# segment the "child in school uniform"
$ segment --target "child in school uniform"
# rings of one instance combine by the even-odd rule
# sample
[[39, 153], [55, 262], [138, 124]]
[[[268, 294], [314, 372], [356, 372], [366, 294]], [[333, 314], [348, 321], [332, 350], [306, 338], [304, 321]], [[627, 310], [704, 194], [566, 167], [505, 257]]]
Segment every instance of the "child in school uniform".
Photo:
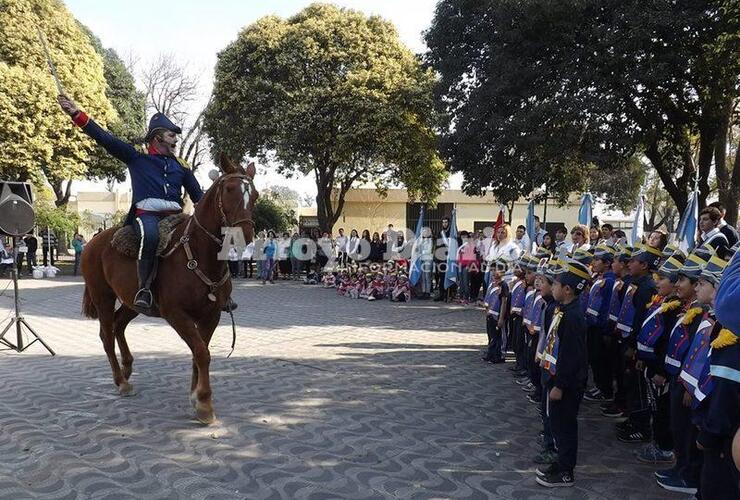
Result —
[[410, 301], [411, 295], [411, 289], [410, 284], [408, 280], [408, 276], [404, 273], [400, 271], [396, 284], [391, 293], [391, 301], [398, 302], [406, 302]]
[[[724, 458], [730, 447], [722, 448], [722, 435], [728, 435], [729, 425], [724, 432], [716, 430], [717, 421], [710, 417], [709, 410], [715, 397], [721, 398], [722, 394], [717, 389], [717, 381], [722, 378], [711, 375], [710, 355], [716, 347], [726, 347], [726, 342], [722, 340], [716, 341], [722, 329], [722, 325], [715, 320], [714, 309], [716, 290], [727, 261], [714, 254], [701, 271], [697, 284], [697, 302], [710, 309], [705, 313], [690, 346], [679, 377], [685, 388], [692, 396], [692, 421], [699, 429], [696, 442], [697, 448], [701, 450], [703, 459], [698, 488], [701, 497], [721, 500], [740, 498], [737, 481], [733, 481], [732, 469]], [[727, 340], [735, 340], [734, 335], [727, 331], [723, 334]], [[721, 418], [728, 418], [720, 415], [722, 409], [715, 406], [715, 414]], [[736, 422], [730, 425], [738, 426]]]
[[625, 293], [631, 282], [631, 278], [627, 266], [631, 258], [634, 249], [629, 246], [623, 246], [618, 251], [612, 263], [612, 269], [615, 274], [615, 281], [610, 300], [607, 330], [610, 334], [605, 338], [606, 343], [611, 375], [616, 383], [616, 390], [613, 400], [602, 405], [602, 415], [618, 419], [624, 415], [626, 404], [626, 397], [624, 391], [623, 376], [623, 357], [619, 340], [620, 336], [616, 329]]
[[691, 420], [691, 396], [685, 389], [679, 378], [688, 349], [701, 322], [705, 309], [696, 302], [696, 285], [699, 276], [709, 257], [697, 249], [688, 256], [678, 273], [677, 294], [682, 303], [683, 308], [669, 337], [664, 366], [669, 377], [670, 423], [676, 461], [673, 467], [655, 472], [658, 485], [670, 491], [692, 494], [697, 492], [702, 462], [702, 456], [695, 444], [696, 438], [696, 428]]
[[527, 288], [527, 284], [525, 278], [525, 272], [521, 257], [517, 262], [514, 271], [514, 279], [510, 288], [510, 319], [509, 324], [512, 341], [512, 345], [515, 355], [515, 365], [509, 369], [516, 375], [522, 376], [526, 374], [526, 339], [524, 335], [522, 320], [522, 314]]
[[503, 363], [505, 360], [502, 349], [503, 330], [507, 320], [508, 303], [510, 294], [508, 285], [504, 279], [505, 275], [510, 263], [503, 258], [499, 258], [492, 263], [492, 273], [491, 282], [488, 286], [484, 302], [486, 318], [486, 326], [488, 341], [488, 346], [486, 354], [482, 359], [493, 364]]
[[662, 255], [661, 249], [644, 244], [634, 251], [628, 265], [631, 278], [631, 282], [625, 294], [617, 323], [622, 354], [623, 370], [622, 376], [626, 394], [628, 420], [616, 425], [617, 437], [620, 441], [630, 443], [646, 442], [650, 440], [650, 411], [643, 374], [636, 363], [637, 336], [647, 315], [647, 310], [656, 292], [656, 286], [651, 273], [658, 268]]
[[666, 353], [669, 335], [675, 325], [682, 303], [676, 292], [676, 284], [678, 280], [678, 272], [683, 265], [685, 259], [682, 251], [678, 250], [664, 261], [656, 273], [657, 278], [656, 285], [658, 294], [653, 298], [637, 339], [637, 360], [643, 370], [646, 385], [649, 392], [651, 431], [652, 441], [641, 448], [637, 455], [637, 460], [644, 463], [659, 464], [669, 464], [674, 462], [673, 441], [670, 429], [670, 400], [668, 376], [664, 366], [664, 358]]
[[565, 262], [555, 275], [552, 290], [552, 295], [559, 305], [555, 311], [547, 338], [543, 358], [543, 368], [549, 371], [550, 376], [547, 382], [547, 413], [557, 452], [557, 462], [548, 466], [538, 468], [536, 480], [538, 484], [548, 487], [569, 487], [575, 484], [574, 470], [577, 462], [578, 434], [577, 416], [588, 375], [588, 366], [586, 344], [587, 323], [579, 305], [578, 296], [591, 280], [590, 272], [584, 265], [571, 259]]
[[537, 366], [535, 357], [537, 344], [533, 336], [532, 323], [533, 308], [537, 292], [535, 286], [536, 271], [539, 261], [532, 256], [526, 256], [522, 258], [522, 266], [525, 272], [525, 278], [526, 288], [524, 304], [522, 310], [522, 315], [523, 335], [525, 339], [525, 363], [526, 375], [515, 380], [516, 383], [524, 388], [534, 387], [532, 382], [538, 375], [539, 371]]
[[382, 300], [385, 296], [385, 283], [382, 275], [378, 272], [376, 272], [368, 288], [367, 297], [368, 301]]
[[540, 267], [536, 278], [539, 291], [546, 306], [543, 311], [543, 318], [542, 322], [543, 330], [542, 342], [537, 347], [537, 363], [540, 369], [541, 383], [541, 391], [539, 399], [540, 407], [540, 414], [543, 426], [542, 437], [542, 451], [532, 459], [534, 463], [540, 465], [550, 465], [557, 462], [557, 455], [548, 414], [549, 400], [549, 391], [550, 371], [542, 368], [542, 361], [544, 354], [545, 343], [552, 334], [551, 330], [553, 325], [552, 320], [558, 304], [551, 293], [555, 275], [559, 268], [559, 260], [553, 258], [548, 264]]
[[611, 365], [607, 355], [606, 339], [609, 335], [608, 329], [608, 318], [611, 296], [616, 277], [611, 268], [617, 250], [613, 247], [602, 243], [595, 248], [593, 260], [591, 264], [594, 281], [588, 292], [587, 297], [586, 317], [588, 326], [587, 343], [589, 358], [594, 384], [594, 390], [584, 393], [584, 400], [605, 403], [613, 400], [613, 377], [610, 369]]

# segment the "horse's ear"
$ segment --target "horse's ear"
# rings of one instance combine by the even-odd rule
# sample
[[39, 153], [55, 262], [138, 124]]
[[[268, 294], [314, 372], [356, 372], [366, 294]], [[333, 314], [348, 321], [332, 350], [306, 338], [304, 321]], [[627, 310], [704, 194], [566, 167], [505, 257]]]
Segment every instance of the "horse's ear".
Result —
[[227, 157], [223, 152], [219, 156], [219, 165], [221, 169], [224, 174], [232, 174], [237, 172], [237, 167], [231, 159]]
[[256, 174], [256, 168], [254, 162], [250, 162], [247, 166], [245, 170], [245, 173], [249, 178], [254, 179], [254, 178]]

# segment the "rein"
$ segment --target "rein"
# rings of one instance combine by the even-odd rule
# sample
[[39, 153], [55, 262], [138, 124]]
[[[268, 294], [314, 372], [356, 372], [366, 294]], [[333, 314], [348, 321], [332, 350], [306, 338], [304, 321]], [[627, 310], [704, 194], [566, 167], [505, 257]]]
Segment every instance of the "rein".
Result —
[[[198, 278], [209, 288], [208, 299], [215, 303], [216, 299], [215, 292], [229, 280], [230, 274], [227, 266], [224, 274], [219, 281], [215, 282], [212, 280], [201, 270], [190, 245], [191, 231], [193, 221], [195, 222], [195, 226], [200, 229], [220, 248], [223, 247], [224, 237], [218, 237], [214, 235], [202, 225], [194, 213], [189, 218], [183, 234], [171, 249], [161, 256], [162, 259], [169, 257], [181, 246], [182, 246], [187, 258], [186, 266], [188, 270], [193, 271]], [[223, 208], [222, 195], [223, 182], [227, 179], [238, 178], [248, 180], [251, 185], [252, 180], [248, 175], [234, 173], [236, 174], [228, 174], [219, 178], [212, 188], [218, 187], [217, 203], [223, 227], [234, 227], [241, 223], [247, 222], [254, 226], [254, 221], [250, 218], [242, 218], [230, 223]]]

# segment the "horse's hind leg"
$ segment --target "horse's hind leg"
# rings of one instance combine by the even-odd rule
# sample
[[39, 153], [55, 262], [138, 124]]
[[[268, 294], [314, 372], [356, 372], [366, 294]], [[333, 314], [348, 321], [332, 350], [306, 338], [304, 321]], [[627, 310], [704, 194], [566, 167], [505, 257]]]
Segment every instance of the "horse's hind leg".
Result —
[[121, 354], [121, 360], [123, 367], [122, 372], [126, 381], [128, 381], [132, 372], [133, 357], [127, 344], [125, 336], [125, 330], [127, 326], [139, 313], [122, 304], [116, 311], [114, 317], [113, 331], [118, 344], [119, 350]]
[[98, 311], [100, 326], [100, 337], [111, 367], [114, 381], [121, 395], [127, 395], [131, 394], [133, 388], [126, 380], [119, 364], [115, 351], [114, 325], [115, 315], [115, 296], [107, 296], [98, 302], [96, 305]]

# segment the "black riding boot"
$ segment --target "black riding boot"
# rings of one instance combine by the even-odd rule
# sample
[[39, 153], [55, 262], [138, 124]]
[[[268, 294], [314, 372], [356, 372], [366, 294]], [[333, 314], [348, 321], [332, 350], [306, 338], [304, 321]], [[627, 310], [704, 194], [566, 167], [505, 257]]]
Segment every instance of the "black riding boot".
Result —
[[151, 309], [153, 304], [153, 297], [150, 290], [151, 282], [151, 276], [156, 263], [155, 259], [143, 257], [138, 262], [138, 277], [140, 290], [137, 293], [134, 300], [134, 306], [143, 309]]

